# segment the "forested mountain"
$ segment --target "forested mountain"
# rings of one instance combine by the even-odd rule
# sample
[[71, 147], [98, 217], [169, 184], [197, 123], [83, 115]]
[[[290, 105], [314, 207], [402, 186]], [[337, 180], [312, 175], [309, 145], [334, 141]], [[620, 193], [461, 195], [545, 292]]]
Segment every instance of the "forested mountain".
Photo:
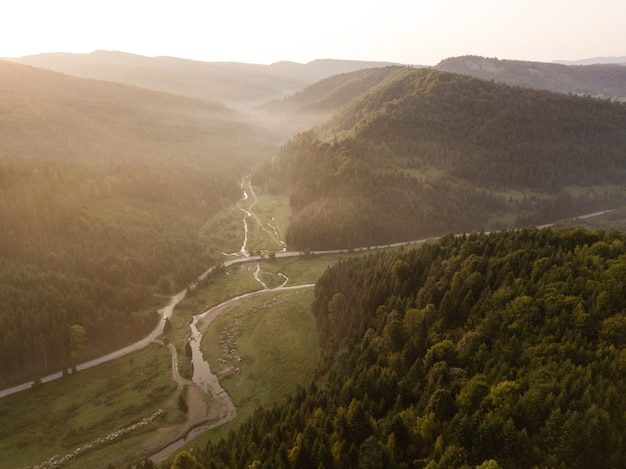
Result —
[[339, 60], [318, 60], [305, 64], [290, 62], [280, 62], [270, 65], [250, 64], [231, 62], [203, 62], [171, 57], [149, 57], [113, 51], [95, 51], [89, 54], [50, 53], [11, 59], [21, 63], [52, 70], [76, 76], [125, 83], [149, 89], [202, 99], [208, 101], [218, 101], [234, 107], [246, 107], [259, 104], [272, 99], [281, 98], [325, 77], [346, 72], [385, 65], [381, 62], [370, 62]]
[[260, 410], [235, 433], [189, 456], [205, 468], [257, 467], [262, 468], [401, 468], [416, 467], [439, 468], [623, 467], [626, 461], [626, 398], [624, 394], [626, 326], [626, 240], [621, 233], [576, 229], [564, 231], [532, 228], [487, 235], [446, 236], [434, 244], [343, 261], [328, 269], [316, 285], [314, 308], [325, 358], [314, 380], [283, 405]]
[[510, 60], [500, 60], [496, 58], [487, 58], [476, 56], [463, 56], [443, 60], [435, 68], [442, 71], [452, 72], [505, 83], [512, 85], [547, 90], [564, 93], [569, 93], [616, 99], [626, 102], [626, 67], [619, 64], [598, 63], [571, 65]]
[[245, 121], [243, 117], [222, 105], [101, 81], [81, 79], [0, 60], [0, 386], [69, 365], [69, 328], [75, 324], [84, 326], [89, 341], [83, 359], [138, 338], [154, 326], [156, 305], [153, 295], [181, 287], [208, 266], [208, 258], [217, 254], [205, 251], [198, 238], [198, 230], [210, 215], [240, 198], [239, 178], [254, 164], [273, 153], [278, 136]]
[[385, 79], [351, 101], [331, 120], [314, 130], [300, 134], [283, 145], [274, 163], [273, 174], [267, 166], [257, 174], [259, 182], [266, 181], [274, 190], [288, 187], [293, 213], [286, 241], [292, 248], [315, 249], [362, 246], [410, 240], [444, 233], [539, 223], [623, 204], [623, 182], [626, 175], [626, 106], [608, 101], [520, 88], [430, 69], [397, 68], [386, 69]]
[[188, 159], [192, 154], [199, 160], [203, 160], [208, 150], [213, 151], [229, 143], [230, 136], [227, 132], [246, 131], [247, 126], [236, 113], [219, 104], [144, 90], [135, 87], [108, 82], [82, 79], [0, 60], [2, 94], [0, 103], [4, 119], [0, 128], [2, 155], [14, 159], [33, 158], [39, 160], [90, 160], [160, 159], [172, 160], [171, 146], [178, 145], [179, 152], [185, 145]]
[[345, 73], [331, 76], [306, 87], [300, 91], [292, 95], [266, 103], [258, 108], [267, 111], [281, 113], [329, 113], [338, 111], [352, 100], [366, 92], [373, 87], [379, 84], [389, 76], [397, 72], [397, 67], [388, 67], [368, 68], [357, 72]]

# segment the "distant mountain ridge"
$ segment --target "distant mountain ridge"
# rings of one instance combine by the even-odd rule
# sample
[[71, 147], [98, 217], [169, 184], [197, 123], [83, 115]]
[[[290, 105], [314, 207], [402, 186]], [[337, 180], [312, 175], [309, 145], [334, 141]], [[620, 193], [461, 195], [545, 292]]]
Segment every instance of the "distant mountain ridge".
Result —
[[572, 93], [604, 98], [613, 98], [626, 101], [626, 67], [617, 64], [571, 65], [498, 59], [475, 56], [462, 56], [443, 60], [433, 68], [439, 70], [467, 75], [486, 80], [492, 80], [512, 85], [546, 90], [563, 93]]
[[[626, 101], [626, 68], [615, 64], [604, 64], [567, 66], [563, 64], [492, 59], [475, 56], [463, 56], [444, 60], [434, 67], [408, 66], [387, 66], [378, 68], [361, 70], [356, 73], [351, 72], [330, 76], [310, 85], [295, 93], [281, 99], [276, 99], [263, 104], [259, 108], [266, 111], [286, 114], [294, 117], [308, 114], [329, 115], [375, 86], [380, 85], [399, 69], [433, 68], [440, 70], [521, 87], [615, 99]], [[595, 59], [588, 59], [591, 63]]]
[[193, 107], [231, 113], [233, 112], [220, 103], [205, 101], [184, 96], [151, 90], [131, 85], [92, 78], [88, 79], [7, 60], [0, 59], [1, 84], [4, 91], [25, 94], [49, 99], [97, 101], [126, 106], [142, 106], [162, 110], [173, 106], [186, 108]]
[[0, 114], [13, 117], [0, 127], [0, 156], [5, 155], [17, 160], [28, 156], [40, 160], [55, 159], [68, 160], [81, 159], [103, 160], [145, 157], [168, 159], [168, 146], [194, 148], [193, 152], [199, 155], [207, 152], [218, 134], [213, 129], [223, 127], [225, 122], [239, 120], [235, 112], [222, 105], [182, 96], [153, 91], [119, 83], [80, 78], [16, 63], [0, 60], [0, 84], [2, 91], [0, 102]]
[[626, 66], [626, 56], [621, 56], [617, 57], [599, 57], [583, 59], [575, 60], [556, 60], [552, 62], [554, 63], [569, 65], [583, 65], [606, 64], [617, 64], [621, 65]]
[[304, 64], [289, 62], [278, 62], [270, 65], [250, 64], [231, 62], [204, 62], [172, 57], [150, 57], [114, 51], [95, 51], [89, 54], [49, 53], [11, 59], [13, 61], [76, 76], [124, 83], [160, 91], [211, 101], [218, 101], [232, 107], [248, 107], [277, 98], [281, 98], [325, 77], [366, 68], [388, 65], [384, 62], [370, 62], [343, 60], [317, 60]]

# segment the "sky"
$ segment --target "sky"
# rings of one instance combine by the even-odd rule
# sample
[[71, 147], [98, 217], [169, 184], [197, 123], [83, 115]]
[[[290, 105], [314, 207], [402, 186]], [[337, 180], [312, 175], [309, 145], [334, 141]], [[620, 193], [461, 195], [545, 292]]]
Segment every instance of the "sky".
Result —
[[6, 0], [0, 7], [0, 57], [18, 57], [48, 52], [88, 53], [95, 50], [114, 50], [149, 56], [171, 56], [206, 61], [231, 61], [265, 64], [286, 60], [304, 63], [324, 58], [383, 61], [421, 65], [434, 65], [446, 58], [469, 54], [504, 59], [543, 61], [585, 59], [595, 57], [626, 56], [626, 0], [314, 0], [174, 0]]

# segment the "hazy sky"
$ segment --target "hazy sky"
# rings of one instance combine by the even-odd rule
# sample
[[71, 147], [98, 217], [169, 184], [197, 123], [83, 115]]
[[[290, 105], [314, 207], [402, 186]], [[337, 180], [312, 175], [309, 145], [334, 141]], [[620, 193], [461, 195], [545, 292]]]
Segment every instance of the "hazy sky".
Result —
[[447, 57], [470, 54], [511, 59], [544, 61], [626, 55], [626, 0], [308, 0], [174, 0], [5, 0], [0, 7], [0, 57], [16, 57], [44, 52], [71, 52], [86, 53], [98, 49], [124, 51], [148, 56], [165, 55], [208, 61], [236, 61], [252, 63], [270, 63], [281, 60], [305, 62], [319, 58], [392, 61], [409, 64], [433, 65]]

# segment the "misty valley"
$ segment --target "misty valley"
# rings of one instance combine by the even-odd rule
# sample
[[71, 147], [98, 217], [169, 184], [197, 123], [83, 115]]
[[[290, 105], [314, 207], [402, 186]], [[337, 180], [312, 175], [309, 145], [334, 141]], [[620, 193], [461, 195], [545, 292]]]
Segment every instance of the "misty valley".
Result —
[[0, 463], [5, 468], [491, 468], [617, 468], [626, 465], [626, 68], [625, 64], [563, 65], [466, 56], [446, 59], [435, 67], [413, 67], [389, 63], [330, 60], [262, 65], [205, 62], [99, 51], [88, 54], [46, 54], [0, 61]]

